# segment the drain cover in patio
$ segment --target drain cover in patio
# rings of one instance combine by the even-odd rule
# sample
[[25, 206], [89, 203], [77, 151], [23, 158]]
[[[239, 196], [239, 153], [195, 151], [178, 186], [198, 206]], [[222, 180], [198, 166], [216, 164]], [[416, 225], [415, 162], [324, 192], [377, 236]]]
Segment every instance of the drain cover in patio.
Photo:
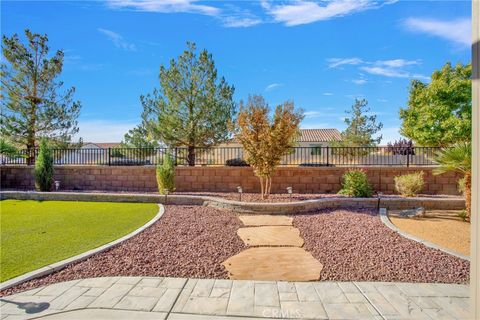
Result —
[[302, 281], [319, 280], [323, 265], [304, 249], [296, 247], [261, 247], [257, 248], [250, 248], [226, 260], [223, 264], [229, 273], [230, 279], [267, 280]]
[[283, 215], [243, 215], [238, 217], [245, 226], [292, 226], [293, 218]]
[[242, 240], [248, 245], [253, 246], [292, 246], [301, 247], [305, 241], [300, 237], [300, 233], [298, 229], [290, 226], [262, 226], [260, 227], [247, 227], [238, 229], [237, 233]]

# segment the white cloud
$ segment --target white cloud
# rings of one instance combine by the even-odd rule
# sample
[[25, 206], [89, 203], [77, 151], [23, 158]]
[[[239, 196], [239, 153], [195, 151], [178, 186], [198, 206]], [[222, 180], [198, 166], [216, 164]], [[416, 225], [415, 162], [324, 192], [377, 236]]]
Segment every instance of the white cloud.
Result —
[[113, 43], [117, 48], [120, 48], [126, 51], [136, 51], [136, 47], [135, 45], [128, 42], [119, 34], [113, 31], [107, 29], [99, 28], [98, 27], [98, 31], [103, 34], [107, 36]]
[[279, 83], [271, 83], [273, 84], [269, 84], [265, 89], [266, 92], [271, 91], [279, 87], [283, 86], [283, 84]]
[[[371, 61], [366, 61], [356, 57], [351, 58], [331, 58], [326, 60], [330, 68], [337, 68], [344, 65], [358, 65], [361, 70], [374, 75], [397, 78], [414, 78], [428, 81], [431, 78], [420, 74], [410, 72], [408, 68], [412, 66], [420, 65], [422, 61], [418, 60], [395, 59]], [[355, 84], [360, 85], [365, 84], [367, 81], [362, 74], [359, 79], [350, 80]]]
[[222, 18], [222, 19], [224, 26], [229, 27], [235, 28], [240, 27], [249, 27], [257, 25], [263, 22], [262, 21], [262, 20], [252, 17], [241, 17], [231, 16], [227, 16]]
[[335, 0], [318, 2], [310, 1], [295, 0], [285, 4], [273, 5], [267, 1], [263, 1], [262, 5], [269, 15], [270, 14], [276, 22], [283, 23], [288, 26], [296, 26], [343, 16], [379, 7], [385, 4], [392, 3], [396, 1], [386, 1], [358, 0], [354, 1], [350, 0]]
[[321, 115], [322, 114], [318, 111], [308, 111], [304, 112], [305, 117], [309, 118], [314, 117]]
[[76, 138], [82, 137], [84, 142], [120, 142], [124, 137], [125, 133], [126, 133], [140, 122], [140, 120], [115, 121], [105, 120], [83, 120], [79, 119], [79, 132], [76, 136]]
[[418, 32], [445, 39], [454, 43], [467, 47], [471, 45], [471, 22], [470, 18], [464, 18], [453, 20], [442, 20], [423, 18], [409, 18], [404, 21], [405, 28], [413, 32]]
[[355, 79], [351, 80], [354, 84], [361, 85], [365, 84], [366, 82], [367, 84], [367, 80], [362, 78], [358, 79]]
[[420, 61], [418, 60], [410, 60], [398, 59], [395, 59], [391, 60], [379, 60], [374, 63], [376, 65], [389, 67], [394, 68], [399, 68], [411, 65], [416, 65], [420, 64]]
[[324, 92], [323, 95], [326, 96], [333, 96], [334, 94], [330, 92]]
[[402, 69], [398, 68], [387, 67], [375, 66], [366, 66], [361, 68], [362, 70], [371, 74], [383, 76], [387, 77], [400, 78], [410, 78], [417, 79], [425, 81], [429, 81], [431, 79], [427, 76], [426, 76], [419, 74], [411, 73]]
[[214, 16], [220, 13], [220, 9], [212, 6], [197, 4], [198, 0], [108, 0], [107, 2], [109, 7], [121, 9], [130, 9], [140, 11], [148, 12], [171, 13], [195, 13]]
[[378, 103], [379, 102], [385, 103], [389, 101], [386, 99], [377, 99]]
[[393, 68], [376, 66], [365, 66], [360, 69], [371, 74], [384, 76], [389, 77], [398, 77], [403, 78], [408, 77], [409, 74], [401, 70]]
[[365, 95], [360, 93], [361, 94], [349, 94], [345, 95], [346, 98], [353, 99], [361, 99], [365, 98]]
[[339, 67], [343, 65], [355, 65], [362, 64], [363, 62], [363, 60], [353, 57], [355, 58], [333, 58], [327, 59], [328, 64], [329, 68], [335, 68]]

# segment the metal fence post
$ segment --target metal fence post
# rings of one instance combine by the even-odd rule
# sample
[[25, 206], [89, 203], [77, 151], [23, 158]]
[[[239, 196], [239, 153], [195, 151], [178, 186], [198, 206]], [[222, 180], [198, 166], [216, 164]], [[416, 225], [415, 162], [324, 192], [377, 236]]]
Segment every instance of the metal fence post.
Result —
[[407, 153], [407, 167], [409, 167], [410, 163], [410, 153], [408, 149], [406, 153]]
[[111, 148], [108, 148], [108, 166], [111, 166]]
[[177, 160], [177, 149], [175, 146], [174, 153], [174, 163], [176, 167], [178, 165]]
[[329, 166], [329, 148], [328, 144], [326, 148], [327, 150], [326, 149], [327, 158], [326, 165]]

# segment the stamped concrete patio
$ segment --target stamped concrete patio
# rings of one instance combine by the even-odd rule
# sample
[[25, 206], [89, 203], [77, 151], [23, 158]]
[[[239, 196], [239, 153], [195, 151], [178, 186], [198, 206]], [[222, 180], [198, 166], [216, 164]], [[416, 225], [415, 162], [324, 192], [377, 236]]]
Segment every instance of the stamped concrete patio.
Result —
[[62, 282], [1, 298], [1, 319], [29, 319], [33, 318], [56, 319], [222, 319], [269, 318], [333, 319], [468, 319], [468, 285], [353, 282], [291, 282], [201, 279], [138, 277], [105, 277]]

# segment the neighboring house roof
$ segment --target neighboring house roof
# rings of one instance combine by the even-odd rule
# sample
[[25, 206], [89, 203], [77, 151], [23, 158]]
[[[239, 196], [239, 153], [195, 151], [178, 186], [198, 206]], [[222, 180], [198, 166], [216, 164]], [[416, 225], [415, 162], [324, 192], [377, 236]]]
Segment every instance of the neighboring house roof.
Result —
[[102, 143], [88, 142], [83, 144], [82, 148], [91, 148], [92, 146], [92, 145], [99, 148], [104, 149], [119, 147], [121, 144], [120, 142]]
[[341, 140], [341, 136], [340, 132], [336, 129], [300, 129], [301, 133], [301, 135], [298, 140], [298, 142], [325, 142], [336, 141]]

